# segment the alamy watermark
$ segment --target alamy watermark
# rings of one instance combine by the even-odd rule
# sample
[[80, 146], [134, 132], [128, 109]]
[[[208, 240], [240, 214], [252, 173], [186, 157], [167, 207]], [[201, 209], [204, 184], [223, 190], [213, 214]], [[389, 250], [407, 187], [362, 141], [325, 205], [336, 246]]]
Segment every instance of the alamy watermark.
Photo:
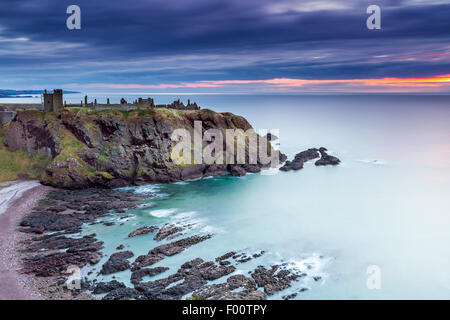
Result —
[[[81, 30], [81, 8], [77, 5], [71, 5], [67, 7], [66, 12], [69, 16], [66, 21], [66, 25], [69, 30]], [[366, 8], [366, 13], [371, 15], [366, 19], [366, 25], [369, 30], [377, 30], [381, 29], [381, 10], [380, 6], [376, 5], [371, 5]]]
[[377, 5], [371, 5], [367, 8], [366, 13], [371, 15], [366, 19], [366, 25], [369, 30], [372, 30], [377, 29], [377, 30], [381, 29], [381, 8]]
[[68, 290], [80, 290], [81, 288], [81, 270], [78, 266], [72, 265], [66, 269], [66, 274], [70, 274], [68, 278], [65, 283], [66, 286]]
[[80, 30], [81, 28], [81, 10], [79, 6], [77, 5], [71, 5], [67, 7], [66, 13], [70, 15], [67, 19], [66, 21], [66, 25], [69, 30]]
[[372, 290], [380, 290], [381, 288], [381, 269], [379, 266], [375, 265], [370, 265], [369, 267], [368, 265], [366, 272], [368, 276], [367, 280], [366, 281], [366, 285], [367, 289]]

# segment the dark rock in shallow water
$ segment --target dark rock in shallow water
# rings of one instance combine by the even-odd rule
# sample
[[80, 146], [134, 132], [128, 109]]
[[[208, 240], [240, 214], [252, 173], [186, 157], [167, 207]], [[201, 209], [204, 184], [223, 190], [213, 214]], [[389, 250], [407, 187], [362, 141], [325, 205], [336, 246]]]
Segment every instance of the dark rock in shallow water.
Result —
[[27, 273], [32, 273], [38, 276], [46, 277], [61, 274], [66, 272], [68, 266], [75, 265], [81, 268], [87, 264], [91, 258], [91, 252], [85, 252], [71, 253], [63, 252], [61, 253], [54, 253], [46, 255], [38, 255], [30, 258], [26, 258], [23, 263], [23, 268], [20, 272]]
[[[94, 235], [86, 236], [82, 238], [70, 238], [63, 236], [55, 236], [49, 235], [27, 240], [23, 243], [28, 247], [22, 251], [33, 254], [23, 259], [23, 273], [32, 273], [36, 275], [45, 277], [64, 273], [69, 265], [75, 265], [81, 268], [89, 263], [91, 259], [97, 258], [101, 255], [98, 251], [103, 247], [103, 242], [97, 242]], [[53, 252], [56, 250], [65, 250], [65, 252]], [[40, 252], [37, 254], [33, 253]]]
[[60, 250], [65, 249], [69, 250], [73, 252], [77, 250], [82, 251], [95, 251], [99, 248], [101, 248], [101, 243], [97, 242], [96, 243], [95, 234], [88, 235], [81, 238], [77, 238], [67, 237], [63, 235], [58, 235], [47, 235], [39, 237], [24, 241], [27, 246], [23, 251], [32, 252], [43, 252], [53, 250]]
[[314, 148], [312, 148], [305, 151], [303, 151], [295, 155], [294, 159], [291, 161], [287, 161], [284, 166], [279, 169], [282, 171], [299, 170], [303, 168], [304, 163], [308, 161], [319, 157], [318, 149]]
[[134, 254], [130, 251], [126, 251], [122, 252], [118, 252], [111, 255], [108, 261], [106, 261], [101, 270], [100, 273], [105, 275], [110, 274], [129, 269], [131, 266], [128, 260], [130, 258], [134, 256]]
[[301, 277], [298, 273], [293, 273], [288, 270], [284, 269], [280, 269], [280, 266], [276, 265], [271, 268], [272, 269], [267, 269], [263, 266], [259, 266], [255, 269], [251, 275], [254, 280], [259, 287], [263, 287], [266, 294], [271, 295], [277, 292], [285, 289], [291, 286], [291, 282]]
[[151, 250], [150, 253], [160, 254], [164, 254], [166, 256], [171, 256], [178, 253], [183, 251], [187, 248], [191, 246], [199, 243], [211, 238], [211, 235], [209, 235], [201, 236], [195, 235], [190, 237], [179, 240], [166, 244], [157, 247]]
[[254, 258], [258, 258], [262, 256], [262, 255], [266, 253], [264, 252], [266, 251], [262, 250], [258, 252], [253, 254], [252, 257]]
[[234, 266], [220, 266], [211, 261], [205, 263], [201, 258], [197, 258], [182, 265], [182, 267], [175, 273], [166, 278], [139, 284], [134, 287], [148, 299], [179, 299], [183, 296], [192, 292], [204, 286], [209, 281], [218, 279], [235, 271], [236, 270]]
[[294, 299], [297, 295], [297, 293], [291, 293], [293, 294], [286, 295], [281, 298], [284, 300], [289, 300]]
[[250, 278], [246, 277], [243, 275], [234, 275], [229, 277], [225, 283], [209, 285], [203, 287], [195, 291], [194, 293], [196, 296], [200, 296], [204, 299], [219, 300], [262, 300], [266, 299], [266, 294], [258, 289], [257, 288], [254, 281]]
[[131, 283], [135, 284], [135, 285], [139, 283], [145, 276], [154, 276], [158, 274], [162, 273], [170, 269], [166, 267], [157, 267], [155, 268], [146, 268], [137, 270], [132, 272], [131, 279]]
[[95, 265], [99, 263], [101, 259], [101, 258], [100, 254], [99, 256], [95, 256], [90, 259], [89, 261], [90, 265]]
[[136, 258], [136, 259], [133, 263], [131, 269], [133, 271], [140, 270], [138, 269], [143, 268], [154, 264], [164, 259], [166, 255], [160, 254], [149, 253], [146, 255], [142, 255]]
[[310, 148], [310, 149], [303, 151], [295, 155], [294, 160], [301, 160], [304, 162], [306, 162], [314, 159], [319, 157], [318, 149], [314, 148]]
[[112, 210], [117, 210], [123, 208], [131, 208], [138, 207], [136, 201], [142, 200], [149, 197], [146, 195], [136, 195], [131, 192], [126, 192], [113, 190], [91, 189], [74, 191], [60, 190], [50, 192], [46, 199], [52, 203], [47, 205], [42, 205], [33, 209], [33, 212], [22, 219], [20, 226], [24, 227], [21, 231], [30, 231], [40, 234], [46, 231], [65, 231], [69, 233], [79, 232], [82, 224], [92, 222], [101, 217], [105, 216]]
[[113, 280], [109, 282], [101, 282], [97, 284], [93, 291], [94, 294], [101, 294], [109, 292], [119, 288], [123, 288], [127, 287], [123, 283], [116, 281], [118, 280]]
[[[127, 192], [115, 190], [89, 189], [76, 191], [56, 190], [49, 193], [32, 212], [23, 218], [18, 231], [30, 233], [42, 234], [44, 235], [33, 235], [27, 239], [23, 240], [20, 251], [23, 255], [21, 272], [42, 277], [56, 276], [62, 279], [56, 284], [63, 287], [68, 276], [68, 266], [84, 267], [88, 264], [98, 264], [102, 255], [100, 251], [103, 247], [103, 242], [97, 241], [95, 234], [82, 237], [78, 235], [84, 223], [91, 224], [114, 211], [138, 207], [138, 201], [150, 198], [149, 194], [143, 195], [136, 195], [131, 191]], [[125, 261], [124, 266], [129, 268], [129, 262]], [[124, 269], [122, 265], [117, 269]], [[86, 290], [85, 286], [80, 289]], [[74, 236], [66, 236], [70, 234]]]
[[303, 161], [299, 160], [300, 161], [286, 161], [285, 165], [278, 170], [283, 171], [299, 170], [303, 168]]
[[233, 251], [231, 252], [229, 252], [221, 256], [216, 258], [215, 260], [218, 262], [224, 260], [226, 260], [232, 257], [237, 253]]
[[327, 151], [327, 149], [322, 147], [322, 148], [319, 149], [321, 156], [321, 158], [317, 161], [315, 163], [316, 166], [333, 165], [337, 165], [340, 163], [340, 159], [339, 159], [336, 157], [328, 155], [326, 151]]
[[38, 213], [35, 213], [24, 218], [24, 220], [19, 225], [29, 227], [36, 233], [41, 234], [46, 230], [53, 231], [59, 231], [74, 227], [81, 227], [82, 221], [78, 217], [73, 214], [68, 215], [64, 215], [52, 212], [42, 212]]
[[137, 258], [133, 264], [131, 270], [134, 271], [139, 269], [153, 264], [162, 260], [167, 256], [171, 256], [181, 252], [187, 248], [191, 246], [199, 243], [211, 238], [211, 235], [201, 236], [196, 235], [187, 238], [181, 239], [176, 241], [161, 245], [149, 251], [147, 255], [142, 255]]
[[155, 234], [154, 240], [159, 241], [160, 241], [183, 230], [183, 228], [172, 225], [165, 225], [160, 229], [156, 235]]
[[249, 261], [252, 260], [252, 256], [245, 253], [242, 253], [238, 255], [234, 257], [233, 257], [236, 262], [239, 263], [244, 263]]
[[196, 258], [196, 259], [191, 260], [184, 263], [181, 267], [181, 269], [190, 269], [195, 267], [203, 263], [204, 261], [204, 260], [200, 258]]
[[320, 153], [321, 158], [315, 162], [315, 166], [332, 165], [337, 165], [341, 162], [337, 157], [331, 156], [326, 153], [327, 149], [322, 147], [320, 149], [312, 148], [301, 152], [297, 154], [292, 161], [287, 161], [284, 166], [279, 169], [282, 171], [299, 170], [303, 168], [304, 163], [313, 159], [318, 158]]
[[139, 293], [138, 291], [132, 288], [119, 288], [112, 291], [103, 298], [103, 300], [140, 300], [143, 298]]
[[141, 235], [144, 235], [149, 233], [153, 233], [159, 230], [157, 229], [159, 228], [152, 226], [146, 226], [139, 228], [135, 230], [128, 235], [128, 237], [133, 237]]

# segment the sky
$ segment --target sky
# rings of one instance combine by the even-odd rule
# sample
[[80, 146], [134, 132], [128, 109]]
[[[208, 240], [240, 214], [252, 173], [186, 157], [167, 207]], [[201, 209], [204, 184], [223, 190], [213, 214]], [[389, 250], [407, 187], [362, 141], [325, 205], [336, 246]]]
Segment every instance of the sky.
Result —
[[[409, 92], [450, 93], [450, 0], [204, 0], [130, 0], [126, 1], [86, 0], [0, 0], [0, 89], [30, 89], [59, 88], [84, 92], [223, 93], [383, 92]], [[66, 26], [67, 6], [77, 4], [81, 10], [81, 30], [69, 30]], [[369, 5], [378, 5], [381, 9], [381, 30], [369, 30], [366, 26], [367, 15], [366, 10]]]

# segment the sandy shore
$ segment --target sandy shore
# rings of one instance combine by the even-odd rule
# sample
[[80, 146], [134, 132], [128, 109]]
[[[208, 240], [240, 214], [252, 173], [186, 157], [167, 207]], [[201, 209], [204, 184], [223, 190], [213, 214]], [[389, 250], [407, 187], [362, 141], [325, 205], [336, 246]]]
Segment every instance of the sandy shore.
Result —
[[38, 201], [44, 197], [52, 188], [40, 185], [37, 181], [16, 181], [18, 182], [5, 183], [0, 185], [0, 284], [0, 300], [19, 300], [44, 299], [36, 288], [36, 280], [31, 276], [18, 273], [20, 266], [19, 258], [16, 252], [17, 245], [21, 240], [25, 239], [28, 235], [17, 231], [17, 225], [24, 213], [30, 212], [33, 207], [37, 205]]

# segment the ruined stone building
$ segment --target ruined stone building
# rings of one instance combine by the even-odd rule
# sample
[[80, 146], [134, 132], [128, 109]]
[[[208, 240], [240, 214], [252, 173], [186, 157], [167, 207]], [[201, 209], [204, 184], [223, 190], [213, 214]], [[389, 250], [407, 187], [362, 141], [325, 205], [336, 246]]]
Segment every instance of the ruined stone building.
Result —
[[[162, 108], [182, 110], [199, 110], [200, 108], [194, 101], [192, 104], [189, 98], [186, 105], [178, 99], [169, 104], [161, 104], [155, 105], [154, 99], [150, 97], [146, 99], [140, 97], [129, 104], [124, 98], [120, 98], [120, 104], [111, 104], [108, 97], [106, 104], [98, 103], [95, 97], [93, 102], [88, 102], [88, 97], [86, 94], [83, 100], [78, 104], [67, 104], [63, 99], [63, 89], [54, 89], [52, 93], [45, 90], [42, 96], [43, 99], [41, 104], [26, 104], [21, 103], [9, 104], [4, 104], [0, 105], [0, 123], [3, 124], [7, 123], [13, 120], [16, 114], [13, 110], [20, 109], [28, 110], [29, 109], [42, 110], [45, 112], [57, 112], [67, 107], [72, 108], [87, 108], [95, 111], [110, 110], [120, 110], [124, 111], [139, 110], [158, 108]], [[13, 109], [11, 110], [7, 107], [9, 106]]]
[[44, 91], [43, 98], [44, 111], [47, 112], [55, 112], [60, 110], [64, 107], [63, 104], [63, 93], [62, 89], [55, 89], [54, 88], [53, 93], [48, 93], [47, 90]]

